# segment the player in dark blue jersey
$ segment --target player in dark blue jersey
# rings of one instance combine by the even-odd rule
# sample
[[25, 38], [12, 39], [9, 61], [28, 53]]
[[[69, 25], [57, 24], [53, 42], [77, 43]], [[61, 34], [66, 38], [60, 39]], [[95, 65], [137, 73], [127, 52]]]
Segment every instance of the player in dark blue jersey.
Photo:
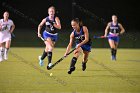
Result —
[[44, 42], [46, 46], [46, 47], [42, 55], [43, 56], [39, 56], [39, 63], [42, 67], [43, 65], [43, 61], [46, 56], [48, 56], [48, 63], [47, 70], [49, 65], [50, 66], [53, 64], [51, 63], [52, 57], [52, 51], [54, 47], [55, 43], [57, 40], [57, 36], [58, 34], [56, 30], [59, 29], [61, 29], [61, 24], [59, 18], [55, 16], [55, 7], [52, 6], [48, 8], [48, 12], [49, 16], [43, 19], [41, 23], [39, 24], [38, 29], [38, 37], [41, 37], [41, 33], [40, 32], [43, 25], [46, 25], [46, 29], [45, 30], [43, 33], [43, 37], [45, 41]]
[[83, 52], [83, 57], [82, 66], [82, 70], [85, 71], [86, 67], [86, 62], [87, 64], [89, 54], [91, 50], [91, 38], [90, 40], [89, 35], [87, 27], [82, 25], [81, 20], [80, 22], [78, 18], [76, 18], [71, 21], [71, 25], [73, 29], [73, 31], [70, 36], [70, 41], [67, 47], [67, 49], [65, 53], [65, 56], [67, 56], [66, 54], [69, 52], [72, 47], [72, 45], [75, 39], [76, 46], [76, 50], [74, 52], [74, 56], [71, 61], [70, 68], [68, 72], [68, 74], [71, 74], [75, 69], [75, 65], [78, 58], [82, 50]]
[[[112, 22], [110, 22], [106, 25], [108, 26], [106, 27], [104, 36], [106, 37], [108, 35], [109, 36], [108, 40], [111, 50], [111, 58], [112, 60], [116, 60], [117, 46], [118, 48], [119, 40], [119, 35], [123, 34], [125, 31], [123, 27], [119, 22], [118, 24], [117, 17], [116, 15], [112, 15]], [[109, 31], [109, 35], [108, 33]]]

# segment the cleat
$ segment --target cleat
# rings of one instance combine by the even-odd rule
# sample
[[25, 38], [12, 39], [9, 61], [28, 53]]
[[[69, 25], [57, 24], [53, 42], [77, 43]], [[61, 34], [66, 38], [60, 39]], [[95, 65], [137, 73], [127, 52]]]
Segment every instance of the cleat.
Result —
[[52, 63], [49, 63], [48, 66], [51, 67], [52, 65]]
[[82, 70], [85, 71], [86, 67], [86, 63], [84, 62], [82, 62]]
[[1, 52], [0, 57], [0, 62], [4, 61], [3, 60], [3, 57]]
[[116, 61], [116, 56], [113, 56], [112, 54], [111, 59], [112, 60]]
[[39, 65], [41, 66], [45, 65], [44, 64], [43, 60], [41, 60], [41, 56], [39, 56]]
[[52, 68], [48, 66], [47, 65], [47, 70], [50, 70]]
[[69, 71], [68, 70], [68, 74], [71, 74], [75, 69], [75, 67], [71, 67]]
[[4, 50], [2, 53], [3, 59], [6, 60], [8, 59], [8, 51], [9, 50], [5, 49]]
[[4, 54], [3, 58], [5, 59], [3, 60], [7, 60], [8, 58], [7, 54]]
[[52, 65], [52, 63], [49, 63], [47, 67], [48, 70], [50, 70]]
[[0, 57], [0, 62], [4, 61], [2, 60], [4, 59]]

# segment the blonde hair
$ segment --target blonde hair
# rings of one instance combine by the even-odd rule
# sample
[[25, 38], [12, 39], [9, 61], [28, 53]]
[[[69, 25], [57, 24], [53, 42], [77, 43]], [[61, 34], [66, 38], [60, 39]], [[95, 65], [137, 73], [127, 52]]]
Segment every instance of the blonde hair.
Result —
[[117, 17], [117, 15], [113, 14], [112, 17], [114, 16]]

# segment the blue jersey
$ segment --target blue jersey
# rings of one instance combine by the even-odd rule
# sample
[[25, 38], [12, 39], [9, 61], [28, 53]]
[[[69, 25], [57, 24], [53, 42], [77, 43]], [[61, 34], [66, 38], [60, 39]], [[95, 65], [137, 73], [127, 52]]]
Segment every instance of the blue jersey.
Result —
[[113, 25], [112, 21], [110, 27], [110, 32], [116, 34], [114, 33], [119, 33], [120, 32], [120, 28], [118, 24], [118, 23], [115, 25]]
[[[76, 44], [77, 44], [81, 43], [85, 38], [83, 30], [83, 27], [80, 27], [80, 33], [77, 33], [74, 29], [73, 33], [74, 31], [74, 35], [76, 42], [75, 40]], [[87, 44], [91, 45], [91, 39], [89, 37], [89, 41], [85, 44]]]
[[46, 17], [46, 31], [53, 34], [57, 33], [56, 30], [56, 29], [53, 25], [54, 22], [55, 24], [55, 16], [53, 20], [50, 20], [49, 17]]

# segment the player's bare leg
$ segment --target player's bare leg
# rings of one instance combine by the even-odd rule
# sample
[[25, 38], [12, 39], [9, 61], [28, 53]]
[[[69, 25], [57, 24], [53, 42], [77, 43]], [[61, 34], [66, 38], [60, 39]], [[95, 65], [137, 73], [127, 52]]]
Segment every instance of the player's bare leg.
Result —
[[119, 43], [117, 42], [113, 42], [115, 43], [115, 47], [114, 51], [115, 59], [116, 60], [117, 48]]
[[51, 38], [47, 38], [47, 40], [46, 44], [48, 48], [47, 57], [48, 55], [48, 64], [47, 68], [49, 71], [50, 68], [49, 67], [53, 64], [51, 63], [52, 59], [52, 53], [54, 46], [55, 42], [52, 41]]
[[3, 60], [4, 51], [4, 47], [3, 44], [5, 43], [0, 43], [0, 62], [4, 61]]
[[8, 58], [8, 52], [11, 44], [11, 40], [9, 40], [5, 42], [5, 46], [4, 53], [4, 60], [7, 60]]
[[114, 41], [109, 39], [109, 41], [108, 39], [111, 50], [111, 58], [112, 60], [116, 60], [115, 53], [116, 48], [115, 43]]

